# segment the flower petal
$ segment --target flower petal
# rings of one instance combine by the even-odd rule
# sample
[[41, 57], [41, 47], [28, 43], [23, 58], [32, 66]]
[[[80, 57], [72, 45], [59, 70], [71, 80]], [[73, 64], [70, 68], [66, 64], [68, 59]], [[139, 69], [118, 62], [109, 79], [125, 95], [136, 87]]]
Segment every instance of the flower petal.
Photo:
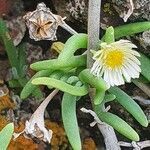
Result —
[[[102, 43], [101, 42], [101, 47], [102, 49], [98, 51], [94, 54], [93, 59], [96, 60], [91, 70], [97, 77], [102, 76], [107, 83], [112, 86], [117, 85], [121, 85], [125, 83], [124, 79], [125, 80], [128, 82], [132, 81], [131, 80], [131, 78], [138, 78], [140, 74], [141, 70], [140, 66], [141, 62], [136, 58], [141, 56], [140, 55], [137, 51], [133, 50], [133, 48], [137, 48], [138, 47], [131, 42], [127, 40], [121, 40], [110, 44]], [[106, 61], [107, 58], [108, 63], [113, 64], [112, 66], [107, 64]], [[114, 62], [112, 61], [117, 61], [119, 62]], [[121, 60], [123, 57], [123, 61]]]

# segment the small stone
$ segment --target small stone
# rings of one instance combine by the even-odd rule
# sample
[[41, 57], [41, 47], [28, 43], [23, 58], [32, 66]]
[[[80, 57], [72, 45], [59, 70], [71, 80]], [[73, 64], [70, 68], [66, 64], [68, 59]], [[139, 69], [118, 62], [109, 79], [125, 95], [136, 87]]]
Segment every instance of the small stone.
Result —
[[26, 28], [25, 23], [22, 17], [19, 17], [6, 21], [6, 24], [8, 28], [9, 32], [15, 46], [17, 46], [22, 40], [25, 34]]

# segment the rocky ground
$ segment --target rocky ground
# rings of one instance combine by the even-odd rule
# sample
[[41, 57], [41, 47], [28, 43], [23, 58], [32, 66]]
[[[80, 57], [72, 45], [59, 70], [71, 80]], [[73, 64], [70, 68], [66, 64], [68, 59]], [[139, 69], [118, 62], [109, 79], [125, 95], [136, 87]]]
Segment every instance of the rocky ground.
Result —
[[[36, 42], [30, 39], [29, 35], [22, 17], [24, 15], [29, 11], [33, 11], [39, 2], [44, 2], [51, 9], [53, 13], [61, 15], [63, 17], [67, 16], [66, 22], [74, 29], [78, 32], [86, 33], [87, 29], [87, 22], [88, 0], [32, 0], [28, 1], [24, 0], [0, 0], [0, 16], [6, 20], [10, 33], [15, 45], [17, 45], [21, 42], [25, 42], [27, 44], [26, 49], [28, 65], [38, 60], [57, 57], [57, 52], [51, 48], [53, 41], [44, 41]], [[0, 40], [0, 88], [5, 94], [0, 94], [0, 130], [10, 121], [15, 121], [15, 132], [21, 131], [24, 127], [25, 118], [29, 118], [38, 106], [40, 102], [33, 98], [29, 98], [24, 101], [20, 100], [19, 95], [20, 89], [14, 89], [8, 86], [8, 81], [11, 75], [9, 68], [10, 67], [4, 46]], [[21, 135], [16, 141], [11, 140], [8, 150], [24, 150], [28, 149], [33, 150], [42, 150], [46, 149], [59, 150], [71, 149], [64, 131], [61, 118], [60, 105], [62, 93], [59, 93], [49, 105], [45, 117], [46, 127], [52, 129], [54, 133], [54, 136], [50, 145], [37, 139], [28, 139]], [[104, 29], [109, 26], [116, 26], [132, 22], [143, 21], [150, 20], [150, 2], [147, 0], [133, 0], [134, 10], [125, 23], [124, 21], [125, 15], [131, 7], [129, 0], [103, 0], [102, 5], [101, 20], [100, 24], [101, 28], [101, 37], [104, 33]], [[97, 127], [90, 127], [90, 124], [93, 120], [93, 118], [87, 114], [82, 113], [80, 110], [81, 107], [91, 108], [90, 98], [86, 96], [84, 99], [77, 104], [77, 113], [80, 129], [81, 136], [83, 143], [83, 150], [95, 150], [96, 148], [101, 150], [104, 149], [104, 145], [103, 138]], [[134, 127], [139, 134], [142, 140], [150, 139], [150, 127], [146, 128], [141, 127], [121, 106], [113, 102], [111, 105], [112, 106], [111, 111], [123, 118]], [[139, 50], [148, 56], [150, 56], [149, 46], [150, 48], [150, 30], [134, 36], [130, 39], [137, 43]], [[138, 96], [144, 99], [149, 99], [149, 97], [139, 88], [132, 84], [127, 84], [122, 87], [129, 95], [133, 97]], [[57, 34], [58, 41], [65, 42], [71, 35], [66, 31], [59, 27]], [[139, 103], [149, 118], [150, 118], [150, 105], [144, 105]], [[46, 95], [50, 94], [48, 88], [42, 88], [42, 92]], [[124, 141], [128, 141], [118, 133], [117, 134], [118, 139]], [[28, 74], [30, 77], [35, 73], [28, 68]]]

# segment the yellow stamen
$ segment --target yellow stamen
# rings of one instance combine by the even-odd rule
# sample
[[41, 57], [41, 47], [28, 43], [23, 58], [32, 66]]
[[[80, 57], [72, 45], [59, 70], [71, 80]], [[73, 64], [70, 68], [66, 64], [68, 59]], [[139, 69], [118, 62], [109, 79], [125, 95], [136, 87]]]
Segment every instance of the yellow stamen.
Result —
[[118, 50], [113, 50], [109, 51], [106, 55], [106, 58], [105, 58], [104, 62], [106, 66], [112, 68], [110, 69], [114, 69], [114, 68], [122, 66], [123, 62], [124, 54], [122, 51]]

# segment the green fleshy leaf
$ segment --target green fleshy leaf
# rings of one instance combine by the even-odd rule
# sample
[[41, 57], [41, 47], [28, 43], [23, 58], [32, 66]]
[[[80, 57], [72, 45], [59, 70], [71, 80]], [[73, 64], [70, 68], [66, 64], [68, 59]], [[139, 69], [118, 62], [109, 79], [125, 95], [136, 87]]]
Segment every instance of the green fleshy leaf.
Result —
[[150, 29], [150, 21], [145, 21], [147, 22], [140, 22], [128, 24], [120, 26], [114, 28], [115, 38], [116, 39], [117, 39], [121, 38], [125, 36], [130, 36], [134, 34], [140, 33]]
[[41, 91], [39, 87], [37, 87], [34, 91], [33, 93], [32, 91], [32, 96], [34, 97], [38, 100], [39, 100], [43, 99], [43, 95], [44, 96], [42, 91]]
[[79, 33], [80, 34], [75, 34], [69, 38], [66, 42], [64, 46], [64, 48], [60, 54], [58, 58], [59, 59], [64, 60], [62, 59], [66, 59], [69, 60], [74, 54], [78, 49], [83, 48], [87, 48], [87, 34]]
[[83, 83], [87, 83], [91, 85], [91, 86], [95, 88], [99, 91], [103, 91], [101, 90], [106, 91], [108, 88], [106, 82], [101, 78], [100, 77], [98, 78], [93, 75], [90, 71], [89, 69], [84, 69], [81, 73], [80, 71], [79, 78]]
[[86, 85], [82, 85], [81, 87], [74, 86], [65, 82], [63, 82], [63, 81], [52, 78], [46, 77], [38, 77], [40, 78], [33, 79], [32, 83], [36, 85], [46, 85], [54, 87], [57, 89], [61, 90], [61, 91], [69, 93], [73, 95], [80, 96], [86, 95], [88, 92], [87, 87]]
[[101, 104], [104, 99], [105, 93], [106, 92], [102, 90], [100, 91], [96, 90], [96, 93], [94, 97], [94, 101], [93, 99], [95, 105], [97, 105]]
[[74, 150], [81, 150], [81, 141], [79, 133], [79, 129], [77, 121], [76, 112], [76, 101], [77, 97], [69, 94], [68, 93], [64, 93], [64, 95], [62, 101], [62, 117], [65, 130], [70, 143]]
[[49, 76], [52, 71], [50, 70], [43, 70], [38, 72], [26, 83], [26, 84], [21, 92], [20, 97], [22, 98], [20, 99], [25, 99], [30, 95], [33, 93], [34, 93], [34, 92], [37, 88], [37, 86], [36, 86], [31, 83], [33, 79], [38, 78], [36, 77]]
[[113, 94], [106, 94], [104, 98], [105, 103], [110, 102], [116, 99], [116, 96]]
[[105, 42], [108, 44], [115, 42], [114, 33], [114, 28], [111, 26], [106, 29], [105, 38]]
[[109, 90], [109, 92], [115, 95], [116, 96], [116, 100], [131, 114], [132, 114], [132, 115], [142, 126], [147, 127], [148, 125], [148, 121], [143, 111], [137, 103], [128, 95], [123, 91], [117, 87], [111, 87]]
[[123, 120], [119, 117], [111, 113], [107, 112], [101, 112], [97, 110], [99, 109], [96, 109], [96, 112], [99, 118], [103, 121], [112, 126], [113, 128], [126, 137], [132, 140], [133, 141], [139, 141], [139, 136], [134, 129]]
[[141, 63], [141, 71], [142, 69], [141, 73], [144, 77], [150, 81], [150, 68], [149, 70], [150, 64], [150, 59], [144, 55], [145, 54], [140, 53], [141, 57], [139, 57], [139, 59]]
[[64, 60], [59, 59], [55, 59], [45, 60], [37, 62], [34, 63], [30, 65], [30, 68], [37, 71], [44, 70], [64, 70], [68, 68], [74, 68], [84, 66], [86, 65], [86, 56], [84, 55], [77, 55], [79, 56], [74, 56], [67, 59], [62, 59]]
[[9, 144], [13, 134], [14, 130], [14, 124], [12, 123], [10, 123], [6, 125], [0, 132], [0, 149], [2, 150], [6, 150]]

